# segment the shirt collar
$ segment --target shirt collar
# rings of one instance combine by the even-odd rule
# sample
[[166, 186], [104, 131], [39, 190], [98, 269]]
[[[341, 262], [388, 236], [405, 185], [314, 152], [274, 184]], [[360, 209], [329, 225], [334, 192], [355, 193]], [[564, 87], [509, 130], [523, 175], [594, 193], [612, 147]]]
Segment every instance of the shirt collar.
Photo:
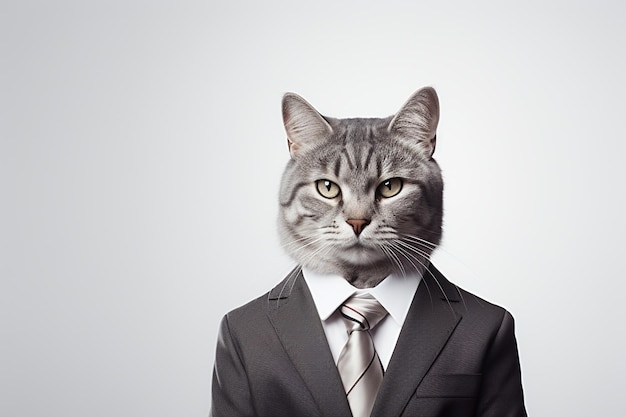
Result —
[[404, 275], [391, 274], [375, 287], [362, 290], [353, 286], [340, 276], [331, 274], [320, 274], [309, 269], [303, 268], [303, 275], [311, 293], [314, 302], [321, 320], [327, 320], [339, 307], [346, 299], [356, 293], [368, 293], [375, 297], [399, 326], [403, 324], [418, 286], [421, 280], [421, 274], [411, 273]]

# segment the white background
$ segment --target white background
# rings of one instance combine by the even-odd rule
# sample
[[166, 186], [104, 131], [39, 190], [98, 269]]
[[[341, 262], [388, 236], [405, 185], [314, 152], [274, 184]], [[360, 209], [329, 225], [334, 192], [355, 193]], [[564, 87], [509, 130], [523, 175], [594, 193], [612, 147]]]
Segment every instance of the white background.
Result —
[[327, 116], [390, 116], [419, 87], [432, 84], [439, 92], [442, 111], [436, 156], [445, 174], [445, 242], [435, 261], [455, 283], [509, 309], [515, 315], [528, 412], [533, 416], [622, 416], [626, 344], [623, 328], [625, 197], [624, 181], [626, 66], [624, 8], [620, 2], [362, 2], [351, 1], [267, 2], [62, 1], [16, 1], [0, 6], [0, 416], [207, 416], [210, 402], [210, 379], [218, 323], [223, 314], [272, 288], [293, 266], [279, 247], [275, 229], [279, 177], [288, 158], [279, 102], [284, 91], [297, 91]]

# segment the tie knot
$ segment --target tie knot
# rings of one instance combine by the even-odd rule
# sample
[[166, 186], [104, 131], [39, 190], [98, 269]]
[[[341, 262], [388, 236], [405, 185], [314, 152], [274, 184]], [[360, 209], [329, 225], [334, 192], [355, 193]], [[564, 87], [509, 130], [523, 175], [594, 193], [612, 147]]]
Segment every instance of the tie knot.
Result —
[[357, 331], [366, 331], [375, 327], [388, 313], [385, 309], [374, 297], [369, 294], [357, 294], [348, 299], [340, 308], [340, 312], [344, 319], [348, 332]]

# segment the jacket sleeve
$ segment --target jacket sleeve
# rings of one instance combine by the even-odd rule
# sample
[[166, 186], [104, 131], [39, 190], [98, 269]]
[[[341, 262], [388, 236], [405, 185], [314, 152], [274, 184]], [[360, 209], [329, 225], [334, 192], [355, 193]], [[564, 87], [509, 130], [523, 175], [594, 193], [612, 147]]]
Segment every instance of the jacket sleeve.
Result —
[[477, 417], [527, 417], [524, 403], [518, 352], [514, 331], [514, 321], [510, 313], [505, 311], [502, 321], [495, 337], [488, 351], [484, 362], [482, 384], [478, 402]]
[[248, 380], [245, 367], [242, 361], [237, 348], [232, 338], [227, 315], [221, 321], [218, 338], [212, 384], [212, 396], [210, 417], [253, 416], [254, 414]]

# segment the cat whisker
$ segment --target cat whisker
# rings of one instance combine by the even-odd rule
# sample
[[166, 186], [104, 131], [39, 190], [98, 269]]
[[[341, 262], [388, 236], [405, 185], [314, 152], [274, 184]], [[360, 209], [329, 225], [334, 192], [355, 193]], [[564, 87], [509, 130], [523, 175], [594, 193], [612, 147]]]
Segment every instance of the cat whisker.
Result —
[[[425, 271], [433, 278], [453, 314], [456, 314], [447, 295], [438, 279], [435, 276], [427, 267], [426, 264], [414, 255], [422, 256], [424, 261], [428, 263], [428, 254], [423, 253], [422, 251], [407, 244], [407, 243], [400, 240], [395, 240], [393, 242], [396, 249], [402, 253], [405, 253], [410, 256], [421, 265], [423, 266]], [[465, 308], [467, 308], [466, 304], [460, 291], [457, 287]], [[432, 302], [432, 296], [431, 299]]]
[[323, 237], [320, 237], [316, 239], [314, 239], [310, 237], [303, 237], [303, 238], [292, 241], [281, 246], [287, 250], [292, 250], [288, 248], [288, 246], [292, 246], [303, 242], [307, 242], [306, 244], [298, 247], [295, 251], [298, 251], [302, 249], [323, 239]]
[[[311, 253], [309, 253], [291, 273], [289, 277], [285, 281], [277, 299], [277, 306], [278, 306], [280, 299], [288, 285], [290, 286], [289, 293], [292, 291], [296, 281], [303, 267], [312, 259], [319, 255], [324, 256], [333, 249], [333, 245], [327, 243], [322, 245]], [[322, 240], [322, 237], [314, 241], [316, 242]], [[327, 253], [323, 253], [324, 250]]]
[[286, 248], [289, 246], [297, 244], [304, 241], [310, 240], [311, 238], [307, 236], [306, 236], [281, 244], [281, 248]]
[[410, 241], [418, 244], [423, 247], [428, 248], [431, 250], [433, 250], [439, 247], [439, 245], [424, 239], [417, 236], [406, 234], [402, 234], [401, 237], [404, 240]]
[[412, 238], [417, 241], [423, 242], [432, 246], [437, 246], [437, 244], [433, 242], [431, 242], [419, 236], [411, 234], [405, 233], [403, 233], [402, 236], [405, 237]]
[[385, 245], [379, 244], [379, 248], [382, 250], [385, 255], [392, 263], [396, 265], [404, 277], [406, 278], [406, 273], [405, 269], [400, 260], [390, 247], [386, 247]]
[[[276, 300], [276, 306], [278, 309], [280, 302], [280, 300], [285, 289], [289, 282], [292, 281], [291, 288], [293, 288], [293, 286], [302, 269], [301, 265], [297, 265], [289, 274], [285, 280]], [[269, 302], [269, 293], [268, 295], [268, 304]]]
[[[403, 249], [397, 245], [398, 240], [394, 241], [389, 241], [389, 244], [394, 246], [411, 264], [414, 268], [416, 272], [421, 274], [423, 270], [428, 270], [425, 264], [423, 263], [411, 253]], [[432, 306], [434, 307], [432, 293], [428, 284], [424, 279], [423, 281], [425, 286], [428, 292], [430, 301]], [[420, 264], [423, 268], [420, 268], [416, 265], [413, 262], [410, 258], [412, 258]]]
[[[433, 247], [433, 251], [436, 248], [438, 252], [442, 252], [467, 269], [467, 270], [472, 271], [472, 269], [466, 264], [452, 253], [441, 246], [435, 245], [433, 243], [423, 239], [416, 236], [410, 235], [405, 234], [404, 237], [409, 241], [423, 246], [428, 245]], [[467, 312], [468, 308], [464, 297], [458, 286], [455, 284], [453, 284], [455, 287]], [[415, 250], [419, 250], [418, 248], [412, 248]]]
[[413, 269], [416, 273], [421, 274], [423, 269], [425, 269], [419, 267], [415, 264], [411, 258], [412, 258], [418, 262], [422, 267], [424, 267], [424, 265], [417, 259], [409, 253], [408, 253], [394, 241], [389, 241], [389, 245], [393, 248], [409, 262]]
[[410, 259], [412, 258], [418, 262], [422, 266], [424, 266], [417, 258], [409, 253], [398, 244], [402, 242], [396, 241], [390, 241], [389, 244], [391, 247], [395, 249], [409, 262], [416, 272], [421, 273], [421, 268], [420, 268]]
[[446, 248], [428, 241], [413, 235], [403, 234], [402, 237], [409, 241], [417, 243], [423, 246], [430, 246], [433, 250], [436, 248], [438, 252], [443, 252], [461, 264], [465, 267], [469, 267], [456, 256], [451, 252], [445, 249]]
[[418, 248], [413, 245], [406, 242], [400, 239], [396, 239], [395, 242], [412, 251], [412, 252], [420, 255], [427, 259], [429, 258], [432, 252], [432, 250], [426, 251]]
[[[396, 239], [392, 244], [396, 250], [402, 254], [413, 266], [418, 273], [423, 274], [424, 271], [430, 275], [436, 283], [440, 291], [453, 314], [455, 314], [450, 301], [447, 296], [441, 285], [437, 279], [428, 268], [427, 264], [428, 260], [428, 254], [424, 253], [421, 251], [416, 251], [416, 249], [406, 245], [407, 244]], [[433, 295], [427, 280], [422, 280], [428, 292], [432, 307], [434, 307], [434, 302]], [[411, 259], [417, 262], [422, 267], [420, 268], [415, 265]], [[400, 245], [400, 243], [404, 244], [405, 248]]]
[[[331, 245], [322, 245], [322, 246], [306, 256], [303, 261], [294, 269], [288, 278], [283, 285], [277, 299], [277, 307], [287, 285], [291, 285], [290, 286], [289, 292], [291, 292], [299, 275], [302, 270], [303, 265], [305, 265], [308, 261], [316, 256], [324, 249]], [[321, 238], [316, 240], [317, 241], [321, 240]]]

